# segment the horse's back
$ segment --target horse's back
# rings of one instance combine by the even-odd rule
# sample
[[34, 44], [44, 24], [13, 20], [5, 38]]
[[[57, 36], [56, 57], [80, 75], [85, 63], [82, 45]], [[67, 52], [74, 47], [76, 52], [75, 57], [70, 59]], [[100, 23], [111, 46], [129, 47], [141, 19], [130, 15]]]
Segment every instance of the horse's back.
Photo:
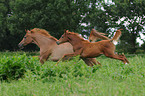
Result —
[[92, 43], [89, 43], [85, 44], [83, 51], [81, 55], [81, 56], [86, 58], [89, 57], [96, 57], [102, 54], [103, 54], [104, 50], [115, 50], [115, 46], [114, 45], [111, 41], [107, 40], [103, 40], [101, 41], [96, 42]]

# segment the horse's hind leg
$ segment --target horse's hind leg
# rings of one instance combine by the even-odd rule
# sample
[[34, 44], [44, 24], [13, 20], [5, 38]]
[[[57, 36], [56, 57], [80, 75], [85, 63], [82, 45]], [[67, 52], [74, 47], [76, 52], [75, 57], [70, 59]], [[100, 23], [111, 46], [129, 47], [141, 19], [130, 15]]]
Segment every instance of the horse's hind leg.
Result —
[[125, 59], [125, 60], [128, 64], [129, 62], [124, 54], [120, 54], [122, 55], [118, 55]]
[[111, 49], [111, 51], [106, 49], [104, 52], [104, 55], [107, 57], [120, 60], [125, 64], [127, 64], [127, 62], [124, 57], [117, 55], [119, 54], [114, 54], [114, 53]]
[[105, 56], [111, 58], [120, 60], [125, 64], [127, 64], [126, 60], [123, 58], [122, 58], [118, 55], [117, 54], [111, 55], [106, 54]]

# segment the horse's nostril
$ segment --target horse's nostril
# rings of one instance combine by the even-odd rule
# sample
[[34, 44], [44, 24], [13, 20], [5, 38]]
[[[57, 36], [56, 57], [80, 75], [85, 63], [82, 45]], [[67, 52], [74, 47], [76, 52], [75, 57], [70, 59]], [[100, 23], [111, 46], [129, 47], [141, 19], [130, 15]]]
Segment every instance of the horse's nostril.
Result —
[[18, 44], [18, 47], [21, 49], [23, 49], [23, 44]]
[[18, 47], [21, 47], [21, 44], [18, 44]]

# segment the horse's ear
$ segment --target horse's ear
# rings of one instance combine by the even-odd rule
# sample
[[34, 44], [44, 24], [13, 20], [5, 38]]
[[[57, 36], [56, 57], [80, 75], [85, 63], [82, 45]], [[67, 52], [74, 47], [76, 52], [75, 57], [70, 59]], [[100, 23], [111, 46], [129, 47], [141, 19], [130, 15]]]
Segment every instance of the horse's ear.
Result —
[[26, 33], [30, 34], [32, 32], [29, 30], [27, 30]]
[[94, 32], [97, 30], [93, 29], [90, 31]]
[[25, 32], [28, 32], [30, 30], [25, 29]]
[[65, 29], [64, 32], [64, 33], [68, 33], [70, 31]]
[[66, 30], [66, 32], [69, 32], [69, 30]]

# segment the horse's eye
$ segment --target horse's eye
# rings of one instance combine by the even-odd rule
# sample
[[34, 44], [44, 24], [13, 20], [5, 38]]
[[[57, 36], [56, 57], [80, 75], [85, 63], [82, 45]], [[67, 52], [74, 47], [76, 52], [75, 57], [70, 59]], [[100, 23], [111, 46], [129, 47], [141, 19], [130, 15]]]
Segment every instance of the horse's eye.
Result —
[[65, 38], [63, 36], [60, 38]]
[[26, 37], [23, 38], [26, 39]]

